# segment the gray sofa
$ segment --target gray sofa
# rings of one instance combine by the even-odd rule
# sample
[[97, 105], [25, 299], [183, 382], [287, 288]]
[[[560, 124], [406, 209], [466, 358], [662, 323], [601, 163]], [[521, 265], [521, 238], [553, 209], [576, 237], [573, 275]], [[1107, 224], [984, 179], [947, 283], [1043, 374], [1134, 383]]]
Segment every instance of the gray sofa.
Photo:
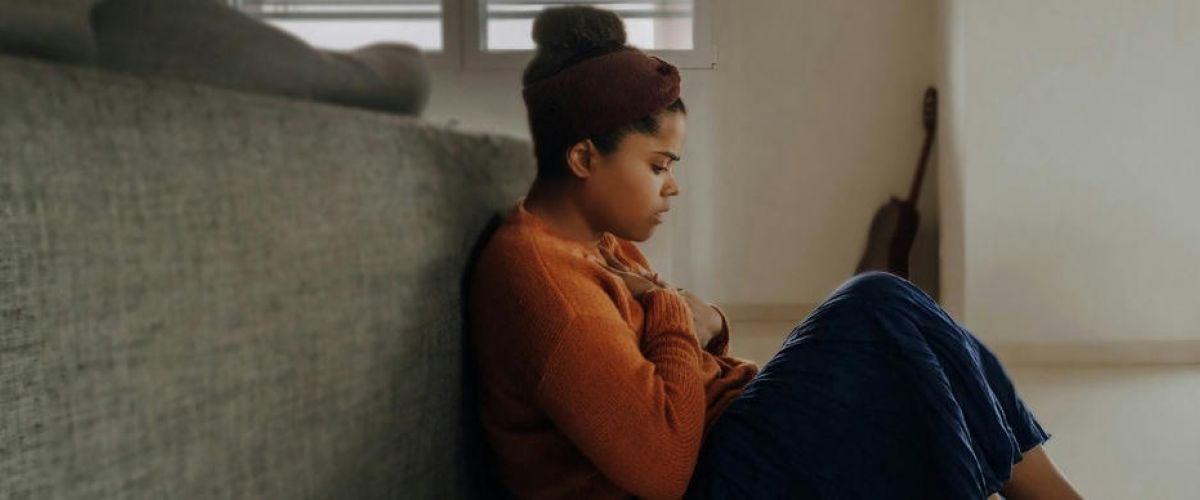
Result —
[[0, 498], [464, 498], [488, 495], [493, 487], [475, 418], [470, 353], [464, 350], [463, 286], [472, 254], [534, 175], [531, 149], [523, 140], [445, 130], [411, 118], [288, 99], [247, 94], [173, 81], [113, 74], [97, 69], [0, 56]]

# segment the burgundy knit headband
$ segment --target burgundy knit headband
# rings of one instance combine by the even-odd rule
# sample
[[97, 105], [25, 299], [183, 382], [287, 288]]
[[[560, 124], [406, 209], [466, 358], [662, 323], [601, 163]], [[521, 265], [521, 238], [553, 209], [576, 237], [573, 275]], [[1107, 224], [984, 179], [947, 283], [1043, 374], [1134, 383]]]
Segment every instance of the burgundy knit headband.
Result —
[[561, 71], [553, 76], [524, 87], [523, 92], [532, 131], [537, 136], [543, 131], [566, 135], [566, 139], [577, 141], [628, 124], [665, 108], [679, 98], [681, 80], [677, 67], [630, 46], [622, 50], [586, 60]]

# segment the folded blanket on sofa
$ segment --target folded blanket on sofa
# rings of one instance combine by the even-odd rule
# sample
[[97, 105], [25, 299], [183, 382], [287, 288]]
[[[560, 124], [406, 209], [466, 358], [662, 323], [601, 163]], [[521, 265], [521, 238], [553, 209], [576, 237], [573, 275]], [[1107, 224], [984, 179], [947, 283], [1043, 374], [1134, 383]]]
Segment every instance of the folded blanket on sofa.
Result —
[[377, 44], [349, 52], [319, 51], [290, 34], [214, 0], [105, 0], [92, 9], [91, 20], [98, 52], [97, 64], [111, 69], [134, 73], [163, 75], [240, 90], [305, 98], [404, 114], [419, 115], [427, 102], [430, 88], [429, 70], [417, 47], [405, 44]]
[[4, 52], [66, 62], [90, 62], [94, 58], [95, 48], [87, 14], [96, 0], [0, 0], [0, 52]]

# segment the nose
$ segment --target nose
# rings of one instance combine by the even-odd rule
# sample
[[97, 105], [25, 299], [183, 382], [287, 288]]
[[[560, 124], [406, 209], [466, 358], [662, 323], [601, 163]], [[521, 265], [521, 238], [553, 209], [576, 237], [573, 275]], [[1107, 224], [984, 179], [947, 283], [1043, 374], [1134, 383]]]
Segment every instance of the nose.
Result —
[[667, 182], [664, 185], [664, 194], [667, 196], [677, 196], [680, 192], [680, 188], [678, 183], [675, 179], [673, 175], [670, 175]]

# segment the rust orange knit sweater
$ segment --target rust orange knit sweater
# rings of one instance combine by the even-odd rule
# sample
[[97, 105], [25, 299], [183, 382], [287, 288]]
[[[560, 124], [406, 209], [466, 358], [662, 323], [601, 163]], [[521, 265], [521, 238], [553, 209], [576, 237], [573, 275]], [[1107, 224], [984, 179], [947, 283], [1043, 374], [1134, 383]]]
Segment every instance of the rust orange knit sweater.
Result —
[[[680, 498], [685, 491], [697, 459], [702, 439], [718, 416], [759, 370], [752, 362], [728, 356], [728, 326], [703, 349], [695, 337], [687, 303], [675, 290], [656, 289], [635, 300], [624, 282], [587, 257], [602, 255], [592, 245], [565, 237], [527, 210], [521, 197], [480, 254], [469, 287], [470, 331], [480, 375], [480, 419], [496, 454], [499, 473], [508, 488], [520, 498]], [[605, 232], [601, 243], [627, 265], [649, 269], [648, 261], [633, 243]]]

